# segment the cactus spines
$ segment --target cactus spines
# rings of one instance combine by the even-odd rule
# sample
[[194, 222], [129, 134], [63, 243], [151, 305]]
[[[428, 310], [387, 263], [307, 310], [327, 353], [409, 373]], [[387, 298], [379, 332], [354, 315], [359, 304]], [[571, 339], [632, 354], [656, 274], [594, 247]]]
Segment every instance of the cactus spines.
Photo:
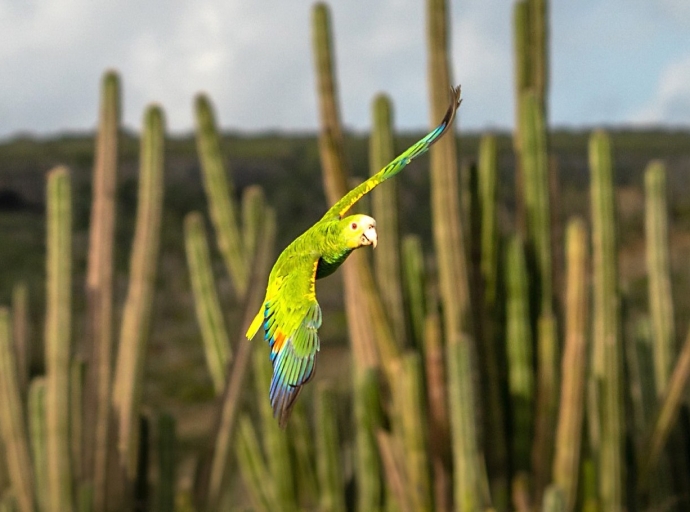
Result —
[[318, 383], [316, 390], [316, 405], [315, 410], [316, 422], [317, 473], [321, 495], [320, 504], [321, 510], [327, 510], [337, 512], [343, 512], [345, 508], [343, 489], [343, 478], [339, 450], [337, 414], [333, 392], [326, 383]]
[[[372, 214], [377, 220], [377, 228], [380, 238], [386, 240], [386, 244], [382, 244], [379, 251], [374, 252], [374, 263], [375, 275], [384, 308], [398, 346], [406, 346], [406, 339], [403, 295], [401, 277], [400, 246], [398, 222], [397, 180], [389, 180], [373, 190], [371, 194]], [[373, 125], [370, 141], [369, 159], [371, 176], [376, 173], [395, 157], [392, 130], [392, 107], [390, 99], [385, 94], [379, 94], [373, 101]]]
[[10, 315], [6, 308], [0, 306], [0, 408], [0, 432], [3, 438], [7, 455], [6, 459], [12, 488], [21, 512], [33, 512], [34, 508], [33, 481], [31, 461], [18, 378], [15, 353], [12, 341]]
[[593, 373], [599, 384], [599, 409], [601, 416], [601, 436], [599, 454], [599, 489], [602, 509], [614, 512], [622, 510], [624, 505], [623, 488], [624, 479], [623, 450], [624, 407], [622, 389], [622, 368], [619, 325], [619, 299], [617, 285], [616, 240], [611, 149], [608, 135], [602, 131], [592, 133], [589, 143], [589, 160], [592, 177], [591, 182], [593, 268]]
[[227, 369], [227, 365], [230, 359], [230, 345], [217, 292], [214, 281], [208, 245], [202, 215], [198, 212], [191, 212], [185, 217], [184, 228], [187, 263], [194, 296], [194, 301], [197, 319], [201, 331], [207, 363], [216, 394], [221, 395], [225, 387]]
[[560, 407], [557, 425], [553, 471], [553, 481], [563, 492], [564, 510], [574, 510], [577, 494], [584, 405], [585, 379], [587, 362], [588, 318], [588, 278], [587, 261], [588, 247], [586, 230], [582, 219], [574, 219], [568, 224], [566, 237], [567, 267], [565, 337], [565, 346], [562, 361], [562, 378]]
[[649, 305], [653, 329], [654, 347], [653, 353], [655, 384], [658, 397], [663, 393], [669, 380], [676, 354], [675, 343], [674, 314], [671, 292], [671, 281], [669, 261], [669, 245], [666, 194], [666, 175], [664, 165], [659, 161], [652, 161], [645, 171], [645, 221], [647, 269], [649, 277]]
[[116, 200], [116, 180], [118, 157], [118, 134], [121, 113], [120, 102], [120, 80], [116, 71], [107, 71], [103, 76], [101, 88], [100, 116], [96, 142], [93, 176], [93, 188], [86, 286], [87, 308], [87, 349], [90, 360], [87, 370], [87, 384], [85, 388], [83, 454], [81, 474], [93, 476], [94, 504], [95, 510], [104, 510], [106, 497], [108, 444], [111, 418], [111, 398], [113, 338], [113, 258]]
[[121, 466], [129, 482], [133, 482], [136, 474], [139, 418], [139, 406], [142, 394], [145, 355], [148, 337], [148, 328], [151, 314], [158, 257], [163, 196], [164, 117], [161, 107], [153, 105], [147, 109], [144, 116], [144, 127], [141, 144], [139, 190], [135, 230], [130, 262], [130, 280], [122, 320], [113, 401], [119, 417], [119, 441], [118, 448]]
[[238, 216], [239, 210], [234, 197], [235, 193], [232, 181], [227, 177], [220, 144], [220, 137], [217, 130], [211, 103], [207, 96], [201, 94], [196, 97], [195, 106], [197, 129], [197, 149], [201, 163], [203, 181], [209, 205], [209, 211], [216, 235], [220, 251], [230, 275], [238, 297], [242, 298], [246, 293], [249, 282], [249, 269], [243, 247], [243, 243]]
[[48, 172], [47, 197], [47, 282], [45, 336], [46, 384], [46, 401], [48, 486], [50, 498], [48, 506], [48, 512], [68, 512], [73, 510], [69, 426], [70, 412], [69, 401], [71, 334], [71, 221], [71, 187], [69, 173], [66, 167], [58, 167]]

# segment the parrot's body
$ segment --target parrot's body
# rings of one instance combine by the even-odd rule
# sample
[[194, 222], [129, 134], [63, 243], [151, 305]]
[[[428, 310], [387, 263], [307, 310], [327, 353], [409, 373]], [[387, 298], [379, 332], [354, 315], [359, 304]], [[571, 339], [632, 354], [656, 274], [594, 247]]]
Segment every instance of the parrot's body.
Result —
[[282, 428], [286, 425], [292, 407], [301, 389], [313, 376], [319, 344], [317, 331], [321, 324], [321, 310], [315, 296], [315, 280], [332, 274], [342, 264], [352, 251], [360, 247], [378, 244], [374, 218], [364, 215], [343, 216], [360, 198], [382, 182], [396, 174], [417, 156], [423, 153], [449, 129], [460, 101], [460, 87], [452, 89], [452, 101], [441, 124], [395, 159], [383, 169], [351, 191], [340, 200], [315, 224], [291, 243], [279, 256], [270, 274], [265, 299], [260, 310], [248, 330], [247, 337], [252, 339], [263, 322], [265, 338], [270, 348], [270, 358], [273, 365], [273, 376], [269, 392], [274, 414]]

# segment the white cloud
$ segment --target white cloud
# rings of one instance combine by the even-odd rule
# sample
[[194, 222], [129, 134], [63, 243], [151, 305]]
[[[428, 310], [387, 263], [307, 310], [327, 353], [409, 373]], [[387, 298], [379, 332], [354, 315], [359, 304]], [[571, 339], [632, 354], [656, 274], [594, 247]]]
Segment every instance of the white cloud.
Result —
[[674, 125], [690, 126], [690, 56], [669, 64], [662, 72], [654, 95], [648, 102], [630, 116], [630, 122], [640, 125], [658, 124], [662, 123]]

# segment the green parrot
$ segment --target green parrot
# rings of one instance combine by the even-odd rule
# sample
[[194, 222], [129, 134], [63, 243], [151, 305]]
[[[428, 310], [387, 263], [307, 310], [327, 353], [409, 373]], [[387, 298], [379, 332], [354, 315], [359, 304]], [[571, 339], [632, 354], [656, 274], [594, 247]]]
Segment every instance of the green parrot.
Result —
[[264, 302], [245, 335], [251, 340], [263, 322], [266, 340], [269, 344], [273, 373], [269, 394], [274, 416], [282, 429], [286, 426], [291, 410], [301, 389], [314, 375], [317, 354], [320, 345], [317, 331], [322, 322], [321, 309], [316, 299], [315, 288], [316, 280], [330, 275], [342, 264], [352, 251], [364, 246], [377, 246], [376, 221], [367, 215], [343, 216], [358, 200], [379, 184], [395, 175], [416, 157], [426, 152], [450, 127], [461, 100], [459, 86], [451, 89], [451, 103], [441, 123], [432, 131], [409, 148], [376, 174], [349, 192], [325, 213], [322, 218], [285, 248], [271, 270]]

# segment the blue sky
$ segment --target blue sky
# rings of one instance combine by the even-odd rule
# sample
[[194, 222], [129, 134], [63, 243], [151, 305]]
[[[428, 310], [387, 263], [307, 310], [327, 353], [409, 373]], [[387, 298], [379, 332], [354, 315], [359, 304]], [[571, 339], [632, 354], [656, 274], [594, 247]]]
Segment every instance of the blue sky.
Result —
[[[192, 129], [192, 99], [198, 91], [208, 92], [217, 108], [222, 128], [245, 130], [314, 130], [317, 121], [310, 27], [312, 1], [246, 0], [119, 0], [0, 0], [0, 139], [27, 132], [41, 135], [92, 129], [97, 121], [99, 80], [104, 69], [112, 67], [121, 71], [124, 95], [123, 116], [127, 127], [137, 129], [145, 105], [155, 101], [164, 106], [169, 130], [178, 134]], [[578, 2], [556, 1], [551, 4], [551, 88], [549, 113], [552, 126], [644, 125], [690, 127], [690, 0], [582, 0]], [[400, 129], [421, 129], [429, 124], [426, 73], [424, 0], [344, 0], [330, 2], [335, 34], [337, 68], [343, 119], [348, 127], [364, 131], [370, 124], [370, 101], [378, 91], [388, 92], [395, 104], [395, 125]], [[453, 78], [463, 86], [464, 100], [460, 116], [460, 129], [477, 130], [513, 127], [512, 0], [456, 0], [450, 2]]]

